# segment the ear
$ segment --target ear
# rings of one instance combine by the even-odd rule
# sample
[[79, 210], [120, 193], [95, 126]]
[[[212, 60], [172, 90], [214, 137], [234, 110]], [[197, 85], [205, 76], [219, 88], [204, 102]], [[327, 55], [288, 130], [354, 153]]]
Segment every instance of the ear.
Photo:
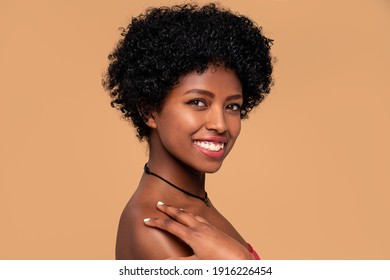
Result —
[[154, 113], [152, 113], [145, 116], [145, 121], [146, 125], [150, 127], [151, 128], [157, 128], [156, 117], [155, 119], [156, 114]]
[[156, 128], [157, 126], [156, 121], [156, 117], [155, 119], [156, 113], [154, 112], [147, 112], [149, 111], [144, 109], [140, 106], [137, 106], [138, 111], [140, 116], [141, 116], [145, 124], [151, 128]]

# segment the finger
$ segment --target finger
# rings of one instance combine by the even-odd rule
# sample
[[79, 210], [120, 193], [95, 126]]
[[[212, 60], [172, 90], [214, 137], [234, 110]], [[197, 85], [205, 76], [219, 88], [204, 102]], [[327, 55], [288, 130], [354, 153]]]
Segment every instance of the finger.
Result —
[[[189, 213], [191, 215], [193, 215], [195, 219], [199, 222], [208, 224], [209, 225], [211, 224], [204, 218], [200, 216], [191, 214], [190, 212], [186, 212]], [[186, 211], [182, 208], [180, 208], [181, 211]]]
[[194, 217], [198, 222], [205, 223], [209, 225], [211, 224], [204, 218], [200, 216], [196, 215]]
[[157, 204], [157, 209], [163, 212], [174, 219], [180, 223], [189, 227], [194, 227], [200, 221], [196, 219], [194, 215], [190, 213], [176, 207], [164, 204], [163, 202], [159, 201]]
[[190, 238], [189, 238], [191, 234], [190, 233], [191, 229], [188, 227], [168, 217], [169, 218], [145, 218], [144, 220], [144, 224], [148, 226], [161, 229], [170, 233], [176, 236], [182, 240], [189, 245]]
[[[190, 212], [186, 212], [189, 213], [191, 215], [193, 215], [195, 219], [199, 222], [208, 224], [209, 225], [211, 224], [204, 218], [200, 216], [191, 214]], [[181, 211], [186, 211], [182, 208], [180, 208]]]

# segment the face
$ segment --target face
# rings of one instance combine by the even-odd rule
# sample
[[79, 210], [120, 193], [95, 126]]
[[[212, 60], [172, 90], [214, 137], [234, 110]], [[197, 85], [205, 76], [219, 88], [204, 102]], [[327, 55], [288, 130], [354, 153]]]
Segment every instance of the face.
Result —
[[148, 122], [157, 137], [155, 137], [169, 154], [194, 170], [206, 173], [216, 172], [221, 166], [223, 161], [231, 150], [240, 132], [241, 126], [240, 110], [243, 100], [241, 83], [234, 71], [223, 67], [210, 67], [201, 74], [192, 72], [182, 78], [180, 82], [167, 97], [161, 113], [153, 115]]

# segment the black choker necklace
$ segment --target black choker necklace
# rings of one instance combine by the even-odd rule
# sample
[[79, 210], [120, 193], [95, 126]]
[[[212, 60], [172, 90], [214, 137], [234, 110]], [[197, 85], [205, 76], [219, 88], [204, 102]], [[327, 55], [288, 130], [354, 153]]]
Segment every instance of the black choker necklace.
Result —
[[209, 207], [210, 207], [210, 201], [208, 197], [207, 192], [205, 192], [205, 196], [203, 197], [198, 196], [187, 191], [177, 186], [160, 176], [152, 172], [151, 172], [146, 163], [144, 167], [144, 170], [146, 174], [152, 175], [156, 177], [165, 182], [176, 189], [188, 195], [189, 196], [196, 198], [202, 201]]

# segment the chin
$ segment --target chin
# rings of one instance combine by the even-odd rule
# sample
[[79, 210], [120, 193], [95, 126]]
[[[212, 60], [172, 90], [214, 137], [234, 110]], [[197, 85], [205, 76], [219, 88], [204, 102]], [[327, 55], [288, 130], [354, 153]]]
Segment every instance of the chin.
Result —
[[202, 170], [198, 170], [204, 173], [212, 174], [217, 172], [218, 171], [219, 171], [222, 166], [222, 164], [218, 164], [220, 165], [208, 166], [203, 166]]

